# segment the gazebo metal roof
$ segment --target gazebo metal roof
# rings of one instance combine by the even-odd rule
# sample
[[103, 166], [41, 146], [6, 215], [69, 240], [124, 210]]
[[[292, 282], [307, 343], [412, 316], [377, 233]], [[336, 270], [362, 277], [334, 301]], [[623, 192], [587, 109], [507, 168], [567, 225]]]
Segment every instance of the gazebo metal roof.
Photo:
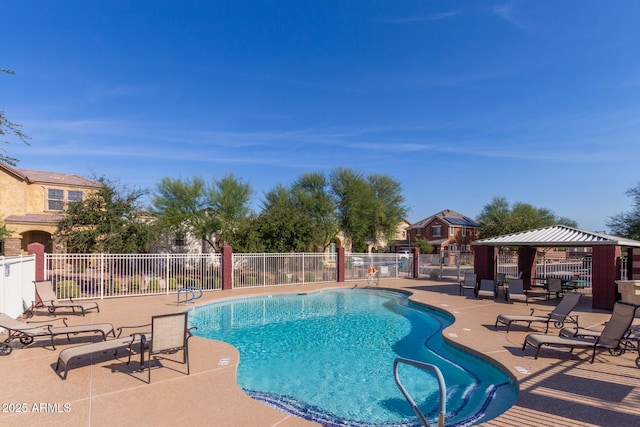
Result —
[[530, 230], [474, 241], [472, 245], [476, 246], [480, 245], [489, 246], [521, 246], [544, 247], [571, 247], [612, 246], [640, 247], [640, 241], [628, 239], [617, 236], [610, 235], [582, 230], [562, 225], [556, 225], [547, 227]]

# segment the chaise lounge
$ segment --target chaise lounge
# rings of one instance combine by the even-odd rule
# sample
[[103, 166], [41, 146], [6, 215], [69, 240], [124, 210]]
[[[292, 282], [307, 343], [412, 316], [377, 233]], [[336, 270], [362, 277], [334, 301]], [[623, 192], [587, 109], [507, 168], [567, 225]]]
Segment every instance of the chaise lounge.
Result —
[[[117, 356], [117, 351], [121, 349], [127, 348], [129, 352], [129, 359], [134, 346], [141, 345], [141, 335], [130, 335], [123, 337], [121, 336], [124, 329], [129, 327], [120, 327], [117, 338], [109, 340], [71, 347], [66, 348], [60, 352], [54, 371], [58, 372], [59, 368], [63, 367], [64, 371], [60, 378], [66, 379], [70, 362], [75, 359], [78, 359], [84, 356], [88, 356], [99, 353], [105, 353], [113, 351], [113, 357]], [[150, 325], [134, 326], [133, 328], [139, 328]], [[139, 347], [140, 352], [142, 347]]]
[[72, 312], [76, 313], [76, 309], [79, 309], [83, 317], [87, 311], [93, 310], [100, 311], [99, 308], [98, 303], [93, 301], [84, 301], [82, 302], [74, 301], [70, 298], [70, 302], [64, 301], [59, 301], [56, 294], [53, 290], [52, 281], [34, 281], [37, 296], [41, 300], [33, 303], [33, 308], [46, 307], [50, 313], [55, 315], [56, 310], [60, 308], [66, 309], [71, 308]]
[[578, 323], [578, 316], [573, 317], [570, 314], [578, 303], [582, 295], [575, 292], [568, 292], [560, 302], [551, 312], [544, 315], [535, 315], [535, 309], [531, 309], [530, 315], [512, 315], [502, 314], [497, 316], [495, 326], [497, 328], [499, 323], [507, 326], [506, 332], [509, 332], [511, 324], [515, 322], [527, 322], [529, 328], [532, 322], [541, 322], [546, 324], [545, 334], [548, 332], [549, 326], [552, 322], [556, 328], [562, 328], [566, 322]]
[[[13, 340], [18, 338], [23, 345], [29, 345], [38, 337], [45, 337], [50, 338], [52, 348], [55, 350], [54, 337], [65, 334], [70, 342], [71, 335], [76, 335], [84, 333], [92, 333], [101, 335], [103, 340], [107, 340], [107, 335], [111, 334], [115, 337], [114, 327], [108, 323], [86, 324], [69, 326], [66, 322], [66, 318], [53, 319], [54, 321], [59, 320], [63, 322], [64, 326], [55, 327], [49, 323], [42, 325], [38, 325], [34, 324], [44, 322], [22, 322], [12, 318], [4, 313], [0, 313], [0, 328], [4, 328], [7, 332], [8, 336], [3, 343], [8, 344]], [[7, 354], [11, 352], [10, 348], [6, 348]]]
[[615, 304], [611, 318], [606, 324], [604, 328], [599, 335], [590, 337], [585, 336], [581, 337], [552, 336], [540, 334], [530, 334], [526, 336], [523, 346], [523, 352], [528, 344], [536, 348], [535, 359], [537, 359], [541, 346], [563, 347], [568, 348], [572, 351], [575, 348], [593, 349], [593, 351], [590, 363], [594, 362], [596, 353], [598, 349], [607, 349], [613, 354], [619, 354], [621, 347], [621, 343], [627, 334], [635, 316], [635, 312], [639, 306], [632, 304], [620, 301]]

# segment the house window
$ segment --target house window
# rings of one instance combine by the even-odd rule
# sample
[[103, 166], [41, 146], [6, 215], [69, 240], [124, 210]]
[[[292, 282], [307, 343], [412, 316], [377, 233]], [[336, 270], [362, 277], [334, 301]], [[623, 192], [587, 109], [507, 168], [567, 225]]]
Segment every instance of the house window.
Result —
[[69, 190], [67, 194], [67, 199], [69, 203], [76, 202], [82, 202], [83, 200], [83, 192], [81, 191], [75, 191]]
[[421, 233], [422, 231], [421, 229], [417, 229], [416, 232], [416, 236], [420, 236], [423, 234]]
[[440, 237], [442, 234], [442, 227], [439, 225], [432, 227], [432, 237]]
[[185, 244], [185, 234], [181, 232], [177, 233], [176, 232], [175, 241], [175, 246], [184, 246]]
[[449, 232], [450, 236], [454, 236], [455, 232], [455, 228], [452, 226], [449, 227]]
[[48, 210], [61, 211], [64, 209], [64, 191], [60, 189], [48, 189], [48, 193], [47, 195], [48, 199], [47, 202]]
[[463, 237], [467, 236], [466, 235], [466, 231], [468, 230], [464, 227], [463, 227], [461, 232]]

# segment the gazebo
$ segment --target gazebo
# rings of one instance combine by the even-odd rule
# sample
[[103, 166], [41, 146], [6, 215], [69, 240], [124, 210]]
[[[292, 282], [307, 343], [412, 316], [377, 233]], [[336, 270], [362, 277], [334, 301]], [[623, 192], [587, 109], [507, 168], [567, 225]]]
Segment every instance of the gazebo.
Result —
[[[499, 247], [518, 247], [518, 270], [521, 271], [525, 286], [530, 287], [532, 278], [535, 278], [538, 248], [569, 247], [592, 247], [592, 308], [612, 310], [617, 298], [617, 290], [615, 281], [619, 279], [640, 279], [640, 241], [623, 238], [616, 236], [582, 230], [562, 225], [552, 226], [478, 240], [472, 243], [474, 247], [474, 269], [478, 279], [494, 279], [496, 272], [497, 259]], [[630, 248], [629, 259], [628, 277], [620, 278], [620, 258], [623, 246]]]

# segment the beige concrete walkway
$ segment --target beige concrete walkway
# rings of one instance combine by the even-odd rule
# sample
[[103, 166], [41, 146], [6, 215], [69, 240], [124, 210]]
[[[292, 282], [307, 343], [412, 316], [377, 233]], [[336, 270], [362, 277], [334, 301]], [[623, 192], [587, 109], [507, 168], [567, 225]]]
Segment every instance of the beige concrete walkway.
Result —
[[[125, 352], [115, 359], [100, 355], [72, 363], [67, 380], [62, 380], [54, 371], [58, 353], [64, 348], [87, 340], [76, 340], [70, 345], [64, 337], [56, 340], [57, 350], [53, 352], [42, 339], [27, 348], [17, 348], [8, 356], [0, 357], [0, 425], [5, 426], [174, 426], [268, 426], [289, 427], [318, 425], [266, 406], [246, 396], [235, 383], [235, 375], [240, 354], [228, 344], [196, 337], [190, 340], [191, 376], [184, 375], [184, 365], [163, 360], [165, 368], [152, 370], [152, 384], [145, 384], [146, 375], [136, 371], [137, 363], [126, 365]], [[638, 425], [640, 418], [640, 370], [635, 365], [636, 351], [614, 357], [602, 352], [593, 364], [588, 363], [589, 353], [578, 351], [543, 349], [538, 360], [534, 360], [532, 349], [520, 350], [527, 328], [514, 326], [509, 334], [494, 327], [496, 315], [502, 313], [527, 313], [532, 306], [550, 310], [551, 304], [544, 301], [526, 306], [522, 303], [508, 304], [501, 300], [481, 300], [458, 296], [458, 284], [412, 280], [383, 281], [380, 286], [411, 291], [415, 301], [446, 310], [456, 317], [456, 322], [444, 332], [445, 338], [465, 346], [500, 363], [520, 382], [520, 393], [515, 406], [498, 418], [484, 424], [494, 426], [587, 426]], [[176, 306], [176, 295], [100, 300], [101, 313], [89, 313], [86, 317], [67, 315], [71, 323], [109, 322], [117, 326], [149, 323], [151, 315], [185, 310], [185, 306]], [[256, 294], [293, 293], [331, 287], [352, 287], [352, 282], [333, 286], [313, 285], [208, 292], [199, 302]], [[584, 298], [577, 310], [582, 326], [593, 326], [609, 318], [610, 313], [591, 311], [589, 298]], [[38, 319], [50, 319], [45, 312]]]

